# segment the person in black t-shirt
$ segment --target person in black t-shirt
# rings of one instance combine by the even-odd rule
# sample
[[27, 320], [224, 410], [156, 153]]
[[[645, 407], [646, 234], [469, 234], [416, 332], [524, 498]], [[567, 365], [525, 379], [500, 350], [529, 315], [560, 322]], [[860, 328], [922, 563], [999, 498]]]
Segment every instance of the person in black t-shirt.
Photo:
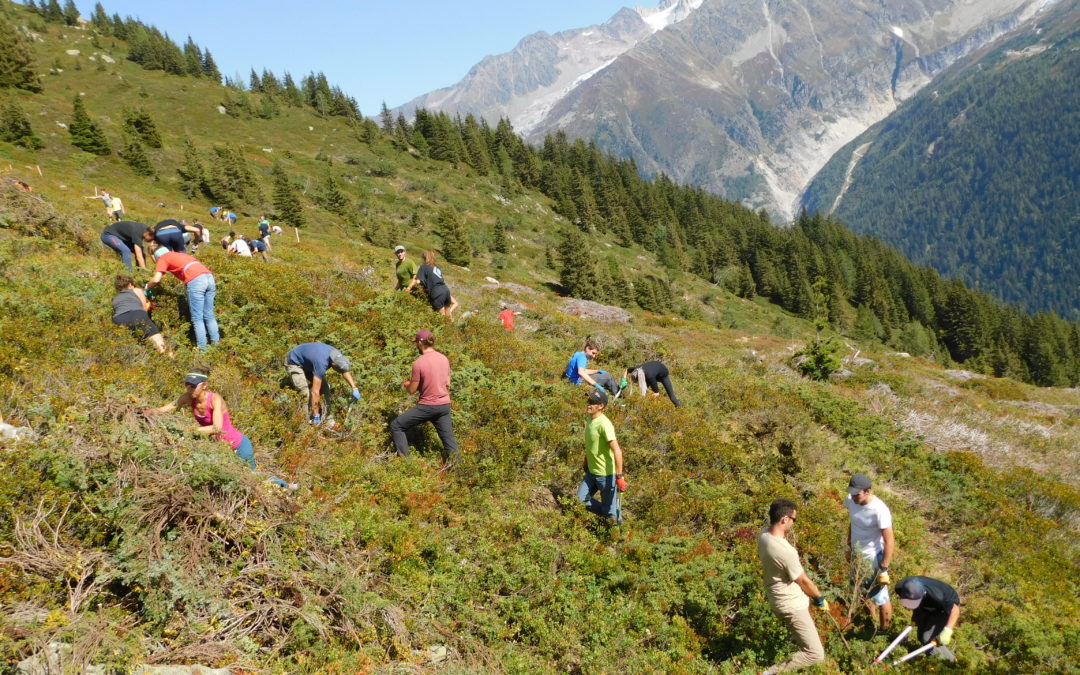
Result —
[[103, 230], [101, 240], [105, 245], [119, 253], [123, 262], [127, 267], [132, 272], [132, 255], [134, 254], [135, 262], [140, 269], [146, 269], [145, 253], [142, 246], [145, 234], [148, 229], [146, 225], [138, 222], [121, 220], [112, 223]]
[[422, 256], [424, 264], [420, 266], [412, 280], [405, 289], [406, 293], [411, 292], [412, 288], [418, 283], [422, 284], [427, 294], [432, 308], [448, 318], [452, 323], [453, 319], [452, 313], [458, 306], [443, 278], [441, 270], [435, 265], [436, 258], [434, 250], [426, 250]]
[[947, 647], [951, 642], [954, 630], [960, 615], [960, 599], [956, 590], [948, 584], [932, 578], [921, 576], [910, 576], [903, 579], [897, 584], [896, 593], [904, 607], [912, 610], [918, 638], [923, 645], [935, 640], [939, 646], [934, 649], [934, 655], [953, 661], [955, 657]]
[[634, 366], [624, 370], [623, 379], [625, 383], [628, 377], [633, 378], [637, 381], [642, 396], [646, 395], [646, 387], [651, 390], [653, 396], [659, 396], [658, 384], [662, 385], [672, 403], [677, 407], [681, 405], [673, 389], [668, 369], [663, 363], [653, 360], [638, 366]]

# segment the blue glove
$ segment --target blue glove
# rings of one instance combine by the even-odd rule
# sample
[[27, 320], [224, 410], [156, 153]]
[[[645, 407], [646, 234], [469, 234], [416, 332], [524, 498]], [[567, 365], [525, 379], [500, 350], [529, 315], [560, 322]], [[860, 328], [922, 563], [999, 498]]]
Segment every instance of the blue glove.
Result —
[[144, 293], [145, 295], [148, 299], [153, 297], [153, 293], [152, 289], [148, 288], [144, 288]]
[[352, 394], [353, 398], [357, 401], [361, 401], [361, 395], [357, 387], [352, 389]]
[[315, 425], [320, 425], [322, 421], [321, 416], [317, 414], [313, 415], [311, 419], [311, 423]]

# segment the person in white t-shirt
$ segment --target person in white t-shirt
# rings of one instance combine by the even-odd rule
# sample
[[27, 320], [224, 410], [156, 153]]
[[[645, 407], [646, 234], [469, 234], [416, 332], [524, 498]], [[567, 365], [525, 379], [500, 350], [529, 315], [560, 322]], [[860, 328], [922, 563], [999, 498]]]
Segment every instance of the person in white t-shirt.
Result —
[[891, 625], [892, 607], [888, 590], [890, 580], [888, 571], [894, 555], [895, 545], [891, 512], [884, 502], [872, 494], [871, 481], [865, 474], [855, 473], [850, 480], [844, 505], [849, 511], [850, 519], [848, 560], [856, 553], [866, 562], [855, 566], [857, 578], [862, 580], [862, 587], [866, 594], [868, 607], [871, 603], [879, 608], [880, 628], [885, 631]]
[[228, 247], [228, 252], [236, 254], [242, 257], [252, 257], [252, 252], [250, 247], [246, 240], [242, 237], [237, 237]]

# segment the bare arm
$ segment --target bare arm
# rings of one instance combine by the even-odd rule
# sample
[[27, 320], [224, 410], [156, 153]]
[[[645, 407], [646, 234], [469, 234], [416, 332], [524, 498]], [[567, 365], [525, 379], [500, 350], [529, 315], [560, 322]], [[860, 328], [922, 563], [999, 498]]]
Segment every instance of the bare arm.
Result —
[[163, 277], [164, 272], [157, 271], [148, 282], [146, 285], [148, 289], [159, 284]]
[[148, 409], [144, 411], [153, 414], [162, 414], [171, 412], [179, 408], [190, 404], [190, 395], [186, 392], [178, 398], [176, 402], [168, 403], [161, 407]]
[[350, 372], [344, 372], [342, 374], [344, 378], [354, 390], [358, 388]]
[[591, 376], [591, 375], [600, 371], [597, 370], [579, 367], [577, 372], [580, 377], [585, 381], [594, 386], [598, 386]]
[[895, 543], [893, 528], [889, 527], [890, 528], [883, 528], [882, 533], [884, 546], [882, 562], [881, 565], [886, 568], [890, 567], [894, 553]]
[[319, 415], [321, 395], [321, 388], [323, 380], [321, 377], [315, 376], [313, 374], [310, 391], [311, 411], [313, 415]]
[[958, 604], [953, 606], [950, 612], [950, 615], [947, 621], [946, 626], [948, 628], [954, 628], [958, 622], [960, 615], [960, 607]]
[[146, 269], [145, 253], [143, 246], [139, 245], [135, 245], [134, 249], [134, 253], [136, 261], [138, 267], [142, 269]]
[[132, 289], [134, 293], [139, 299], [144, 310], [149, 312], [150, 304], [145, 295], [144, 291], [141, 288], [135, 287]]
[[794, 581], [806, 595], [813, 599], [821, 596], [822, 594], [814, 582], [804, 572], [798, 577]]
[[414, 275], [406, 288], [405, 286], [405, 292], [411, 292], [415, 285], [419, 283], [418, 277]]
[[620, 445], [616, 439], [609, 440], [609, 445], [613, 452], [615, 463], [615, 471], [617, 475], [623, 474], [623, 457]]
[[223, 398], [219, 395], [215, 393], [211, 402], [213, 407], [212, 424], [194, 427], [196, 432], [207, 434], [218, 434], [223, 431], [224, 415], [227, 409]]

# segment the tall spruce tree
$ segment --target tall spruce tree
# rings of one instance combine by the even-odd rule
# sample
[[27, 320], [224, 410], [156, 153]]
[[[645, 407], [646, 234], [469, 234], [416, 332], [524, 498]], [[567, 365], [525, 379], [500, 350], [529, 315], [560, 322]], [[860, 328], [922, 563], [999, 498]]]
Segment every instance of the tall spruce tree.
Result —
[[155, 122], [148, 112], [142, 109], [124, 108], [124, 131], [139, 138], [140, 142], [150, 148], [158, 149], [162, 148], [162, 141]]
[[34, 59], [30, 43], [15, 23], [13, 10], [4, 5], [0, 5], [0, 88], [17, 88], [36, 92], [41, 90], [42, 86], [39, 78], [33, 67]]
[[301, 227], [304, 223], [304, 213], [299, 192], [281, 163], [276, 163], [272, 169], [273, 183], [273, 203], [278, 220], [294, 227]]
[[602, 300], [604, 293], [597, 274], [597, 260], [583, 233], [576, 226], [565, 227], [558, 249], [558, 254], [560, 265], [560, 283], [566, 295], [591, 300]]
[[208, 48], [203, 53], [203, 60], [202, 64], [203, 74], [214, 82], [221, 83], [221, 73]]
[[509, 252], [509, 245], [506, 234], [508, 227], [503, 216], [497, 219], [494, 227], [492, 248], [495, 252], [504, 254]]
[[110, 154], [111, 150], [108, 141], [100, 127], [90, 118], [80, 96], [76, 95], [73, 102], [73, 116], [68, 128], [70, 134], [72, 145], [92, 154], [102, 156]]
[[447, 261], [456, 265], [463, 266], [470, 265], [472, 252], [467, 233], [460, 217], [456, 210], [450, 206], [440, 210], [436, 220], [436, 232], [442, 239], [443, 244], [442, 248], [443, 254]]
[[54, 23], [60, 23], [64, 22], [64, 13], [58, 1], [59, 0], [48, 0], [47, 4], [44, 0], [42, 0], [43, 15], [46, 21]]
[[137, 134], [128, 134], [126, 138], [126, 144], [122, 153], [122, 157], [137, 175], [146, 176], [153, 176], [156, 172], [147, 155]]
[[78, 24], [80, 15], [78, 9], [73, 0], [66, 0], [62, 10], [64, 23], [69, 26], [74, 26]]
[[346, 218], [352, 215], [353, 207], [350, 199], [341, 186], [339, 181], [335, 175], [329, 171], [324, 174], [315, 195], [317, 203], [323, 208], [332, 213]]
[[187, 138], [185, 145], [183, 165], [177, 170], [181, 180], [180, 187], [184, 194], [190, 198], [203, 197], [210, 197], [210, 191], [207, 185], [206, 171], [196, 146], [191, 140]]
[[0, 114], [0, 140], [12, 143], [33, 150], [43, 148], [44, 144], [43, 140], [33, 132], [30, 122], [13, 97], [9, 99]]

